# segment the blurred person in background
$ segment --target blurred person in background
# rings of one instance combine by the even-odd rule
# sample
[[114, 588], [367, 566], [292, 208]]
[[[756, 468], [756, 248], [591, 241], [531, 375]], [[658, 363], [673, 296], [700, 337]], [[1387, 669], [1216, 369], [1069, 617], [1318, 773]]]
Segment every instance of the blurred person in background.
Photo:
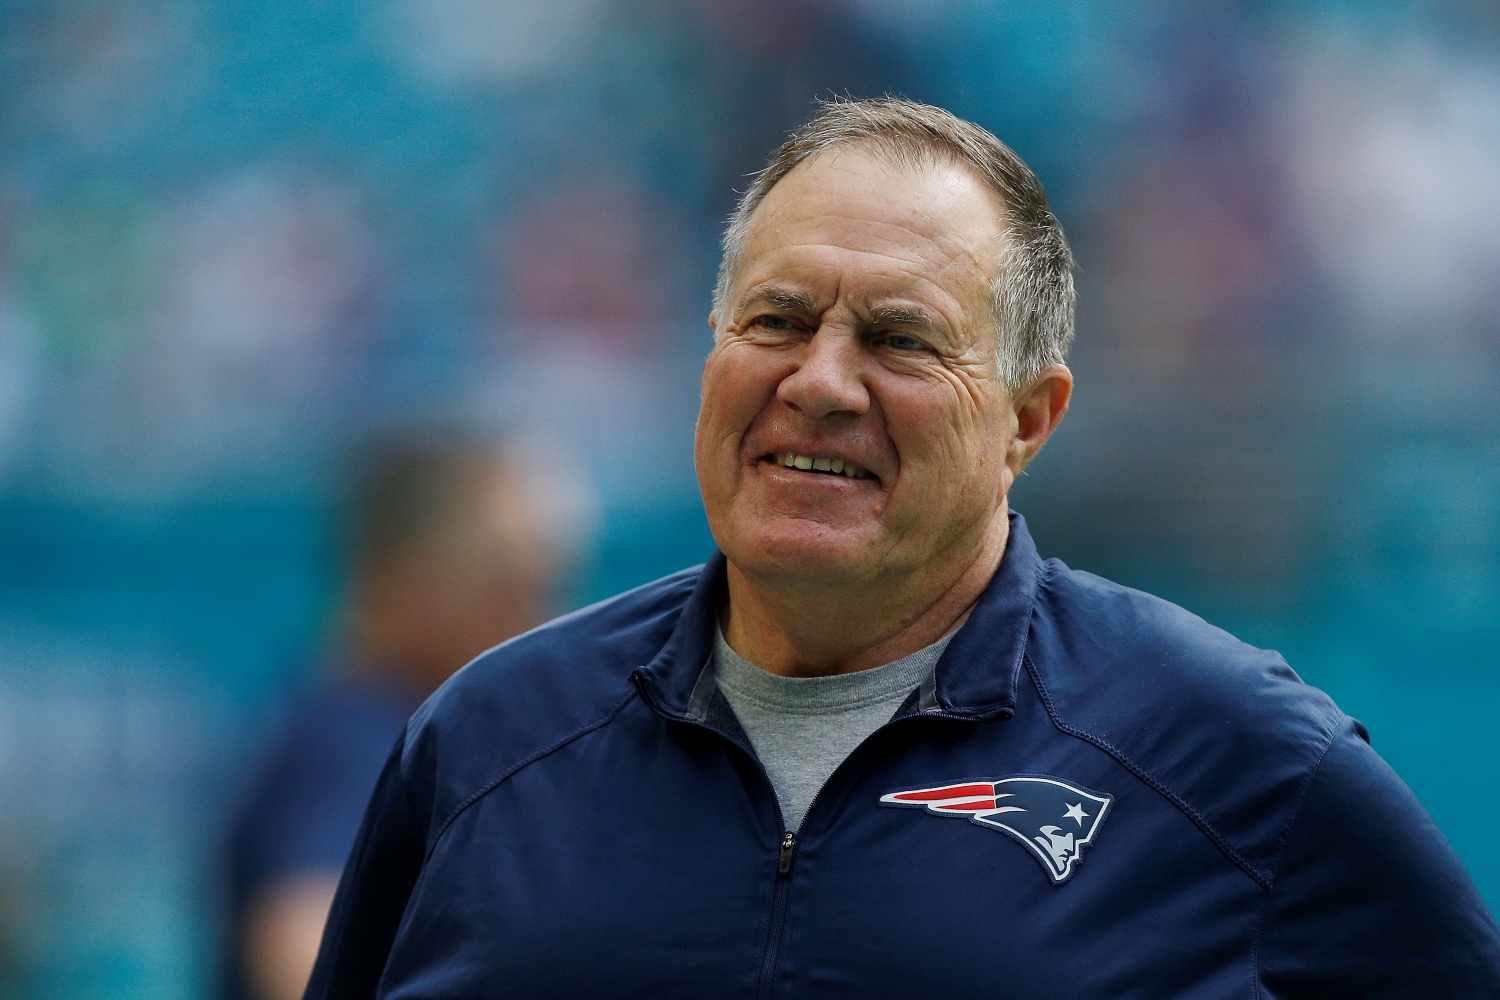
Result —
[[365, 468], [353, 515], [353, 555], [341, 655], [314, 689], [295, 703], [232, 835], [232, 963], [229, 995], [258, 1000], [289, 1000], [302, 996], [338, 879], [372, 788], [408, 716], [459, 667], [487, 648], [535, 626], [557, 611], [560, 583], [588, 528], [579, 486], [557, 473], [556, 454], [532, 454], [454, 435], [433, 435], [379, 445]]

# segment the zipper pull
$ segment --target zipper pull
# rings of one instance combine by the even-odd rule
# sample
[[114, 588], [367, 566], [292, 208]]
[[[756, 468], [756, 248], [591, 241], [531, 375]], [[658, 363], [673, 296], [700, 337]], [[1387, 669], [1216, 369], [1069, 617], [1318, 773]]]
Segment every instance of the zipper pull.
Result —
[[795, 834], [789, 831], [785, 835], [781, 843], [778, 864], [778, 877], [787, 877], [791, 872], [793, 856], [796, 845]]

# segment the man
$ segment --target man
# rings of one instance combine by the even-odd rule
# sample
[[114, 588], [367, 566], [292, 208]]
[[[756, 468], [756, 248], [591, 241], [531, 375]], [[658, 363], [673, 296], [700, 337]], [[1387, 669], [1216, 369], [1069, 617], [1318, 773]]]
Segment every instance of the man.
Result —
[[549, 465], [510, 449], [446, 434], [424, 434], [374, 448], [355, 501], [353, 559], [346, 625], [337, 666], [294, 704], [234, 828], [231, 844], [231, 924], [226, 989], [231, 997], [278, 1000], [302, 996], [340, 875], [383, 761], [410, 713], [452, 673], [484, 648], [535, 626], [553, 613], [556, 583], [576, 540], [576, 495]]
[[1500, 933], [1441, 834], [1348, 718], [1271, 653], [1254, 650], [1170, 604], [1041, 559], [1005, 494], [1066, 412], [1073, 378], [1063, 363], [1073, 324], [1069, 250], [1033, 175], [990, 134], [935, 108], [893, 100], [834, 103], [792, 137], [747, 192], [727, 231], [696, 441], [696, 468], [720, 555], [695, 568], [552, 623], [480, 657], [415, 714], [387, 765], [344, 877], [309, 997], [464, 997], [1465, 997], [1500, 996]]

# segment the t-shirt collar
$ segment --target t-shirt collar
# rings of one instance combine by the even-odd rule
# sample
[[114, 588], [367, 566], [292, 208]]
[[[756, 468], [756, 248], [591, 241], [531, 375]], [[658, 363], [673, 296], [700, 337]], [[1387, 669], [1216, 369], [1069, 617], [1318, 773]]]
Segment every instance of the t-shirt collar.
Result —
[[[964, 626], [956, 632], [932, 674], [932, 689], [923, 693], [923, 711], [976, 719], [991, 718], [1012, 713], [1042, 565], [1023, 518], [1011, 511], [1009, 537], [1004, 557]], [[718, 551], [706, 563], [666, 644], [650, 663], [638, 669], [634, 676], [644, 695], [660, 711], [671, 717], [702, 721], [715, 688], [711, 660], [717, 626], [717, 610], [727, 595], [726, 560]]]

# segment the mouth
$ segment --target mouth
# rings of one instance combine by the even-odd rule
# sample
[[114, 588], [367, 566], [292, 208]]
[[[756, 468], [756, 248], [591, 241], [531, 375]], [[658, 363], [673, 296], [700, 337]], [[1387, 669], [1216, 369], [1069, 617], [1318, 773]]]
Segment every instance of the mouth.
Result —
[[817, 458], [793, 452], [780, 452], [765, 456], [762, 460], [789, 468], [810, 472], [844, 477], [852, 479], [875, 479], [872, 473], [845, 460], [836, 458]]

